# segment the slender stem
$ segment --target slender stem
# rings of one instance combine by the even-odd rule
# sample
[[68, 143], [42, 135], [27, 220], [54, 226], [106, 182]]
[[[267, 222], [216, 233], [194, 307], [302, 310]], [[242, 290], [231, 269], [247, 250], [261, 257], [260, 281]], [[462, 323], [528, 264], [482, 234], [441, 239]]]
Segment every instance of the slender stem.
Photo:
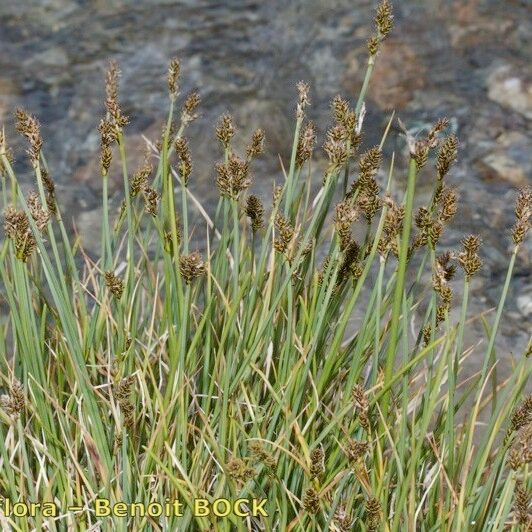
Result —
[[[412, 157], [410, 160], [407, 186], [405, 211], [400, 246], [399, 261], [396, 280], [393, 303], [391, 321], [389, 342], [386, 357], [385, 373], [384, 382], [385, 386], [389, 383], [392, 377], [397, 345], [401, 308], [404, 287], [410, 237], [413, 206], [417, 170], [416, 161]], [[385, 401], [386, 406], [389, 401]]]

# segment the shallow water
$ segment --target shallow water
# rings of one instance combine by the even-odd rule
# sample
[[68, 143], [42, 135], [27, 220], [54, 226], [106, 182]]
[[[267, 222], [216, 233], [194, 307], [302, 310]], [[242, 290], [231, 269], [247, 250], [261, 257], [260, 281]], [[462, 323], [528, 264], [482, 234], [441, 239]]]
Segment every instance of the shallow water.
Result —
[[[45, 152], [58, 185], [58, 195], [68, 217], [80, 228], [87, 249], [94, 249], [99, 233], [100, 182], [97, 161], [98, 137], [96, 128], [103, 111], [103, 78], [107, 60], [118, 59], [122, 70], [121, 95], [124, 109], [133, 119], [127, 130], [131, 168], [141, 163], [144, 149], [141, 133], [156, 140], [167, 111], [166, 66], [173, 54], [182, 58], [183, 94], [197, 86], [202, 96], [201, 117], [189, 129], [195, 165], [192, 190], [210, 205], [216, 200], [212, 165], [219, 156], [212, 129], [216, 118], [227, 109], [236, 116], [242, 145], [254, 127], [266, 128], [267, 154], [255, 168], [255, 188], [267, 197], [273, 179], [282, 180], [277, 155], [286, 158], [290, 143], [296, 80], [304, 79], [312, 85], [312, 117], [318, 124], [321, 137], [330, 121], [328, 102], [337, 92], [355, 100], [364, 75], [366, 56], [365, 43], [370, 34], [373, 2], [365, 0], [225, 1], [133, 1], [0, 0], [0, 123], [5, 123], [10, 143], [15, 147], [18, 168], [24, 173], [23, 145], [14, 133], [12, 111], [20, 104], [39, 116], [44, 128]], [[442, 116], [449, 116], [461, 141], [460, 159], [449, 179], [461, 192], [461, 212], [442, 239], [443, 246], [456, 246], [465, 231], [483, 235], [485, 268], [474, 284], [473, 312], [491, 307], [498, 299], [508, 258], [515, 186], [531, 179], [529, 122], [532, 105], [530, 46], [531, 23], [526, 1], [438, 0], [396, 2], [396, 29], [379, 58], [368, 100], [364, 146], [377, 143], [393, 108], [410, 128], [426, 126]], [[498, 349], [504, 357], [521, 354], [532, 329], [532, 295], [529, 240], [528, 248], [519, 259], [508, 302], [508, 317]], [[385, 148], [387, 156], [397, 150], [399, 179], [404, 168], [404, 143], [395, 127]], [[422, 190], [430, 190], [432, 175], [428, 169], [419, 179]], [[121, 179], [116, 172], [114, 203], [119, 205]], [[471, 330], [471, 342], [479, 336], [481, 330]]]

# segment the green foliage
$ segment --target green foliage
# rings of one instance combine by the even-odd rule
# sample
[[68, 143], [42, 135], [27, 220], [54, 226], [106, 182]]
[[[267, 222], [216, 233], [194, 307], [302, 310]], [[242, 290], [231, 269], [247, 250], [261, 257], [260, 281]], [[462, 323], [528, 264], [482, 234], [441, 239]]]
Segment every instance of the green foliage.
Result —
[[[407, 137], [411, 155], [405, 197], [391, 198], [395, 161], [381, 161], [390, 121], [379, 146], [358, 155], [365, 97], [380, 42], [391, 29], [391, 6], [382, 2], [364, 85], [354, 110], [339, 96], [332, 103], [335, 125], [328, 131], [325, 148], [329, 163], [317, 190], [310, 172], [316, 131], [305, 122], [309, 87], [299, 84], [292, 153], [282, 184], [265, 203], [250, 193], [252, 161], [261, 154], [264, 132], [256, 131], [244, 155], [233, 149], [234, 125], [225, 115], [216, 129], [222, 152], [217, 171], [220, 199], [212, 221], [193, 194], [194, 171], [184, 133], [196, 116], [197, 95], [184, 101], [178, 126], [174, 126], [175, 105], [179, 100], [179, 63], [173, 59], [169, 73], [170, 111], [163, 135], [137, 173], [128, 169], [123, 129], [128, 124], [118, 105], [118, 67], [111, 65], [107, 78], [106, 118], [101, 123], [103, 207], [101, 257], [93, 262], [66, 233], [43, 152], [37, 119], [18, 111], [19, 130], [26, 136], [38, 193], [26, 199], [18, 185], [4, 135], [0, 147], [6, 237], [1, 248], [0, 275], [9, 313], [0, 330], [0, 376], [3, 389], [0, 414], [0, 495], [14, 502], [56, 502], [61, 518], [5, 516], [3, 529], [89, 530], [99, 523], [103, 530], [386, 530], [500, 530], [527, 526], [532, 404], [523, 391], [531, 370], [528, 357], [517, 359], [507, 380], [493, 387], [495, 342], [514, 264], [530, 219], [530, 192], [522, 191], [518, 201], [518, 236], [493, 326], [486, 323], [487, 343], [464, 350], [464, 331], [476, 317], [468, 315], [469, 282], [480, 266], [478, 238], [466, 237], [463, 251], [437, 254], [437, 240], [456, 210], [445, 177], [457, 155], [455, 137], [441, 138], [447, 124], [440, 120], [422, 141]], [[95, 498], [147, 504], [177, 498], [185, 505], [182, 517], [97, 517], [93, 512]], [[266, 498], [267, 518], [195, 516], [192, 511], [195, 498]], [[111, 157], [120, 158], [126, 201], [111, 225], [107, 191]], [[438, 151], [431, 204], [414, 213], [417, 172]], [[452, 293], [449, 283], [458, 265], [464, 270], [459, 319], [450, 316]], [[199, 209], [207, 227], [189, 228], [189, 209]], [[468, 356], [479, 362], [476, 375], [463, 375], [462, 364]], [[191, 242], [193, 232], [208, 239]], [[354, 227], [366, 237], [354, 240]]]

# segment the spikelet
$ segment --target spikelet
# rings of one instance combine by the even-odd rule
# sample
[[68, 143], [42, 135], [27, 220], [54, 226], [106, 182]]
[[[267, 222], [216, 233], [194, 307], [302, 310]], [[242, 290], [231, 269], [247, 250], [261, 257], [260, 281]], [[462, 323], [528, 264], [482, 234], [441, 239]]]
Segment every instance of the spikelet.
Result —
[[442, 142], [438, 152], [437, 161], [437, 176], [439, 180], [442, 180], [448, 172], [452, 164], [455, 162], [457, 157], [458, 141], [456, 137], [453, 135], [448, 137]]
[[188, 94], [184, 102], [183, 107], [181, 113], [181, 121], [183, 126], [186, 126], [196, 119], [199, 115], [196, 111], [199, 106], [201, 102], [201, 98], [197, 90], [194, 90]]
[[27, 202], [30, 213], [35, 223], [38, 230], [42, 232], [46, 226], [50, 218], [49, 212], [42, 205], [38, 195], [36, 192], [31, 192], [28, 196]]
[[320, 508], [319, 498], [317, 492], [311, 487], [305, 491], [303, 498], [303, 507], [305, 511], [311, 514], [315, 514], [319, 512]]
[[377, 8], [374, 20], [375, 26], [375, 33], [368, 41], [367, 46], [370, 56], [373, 57], [377, 54], [380, 47], [380, 43], [389, 35], [393, 27], [393, 12], [391, 3], [387, 0], [382, 0]]
[[251, 453], [256, 460], [264, 464], [267, 468], [272, 469], [276, 466], [277, 462], [273, 455], [265, 449], [261, 442], [257, 441], [251, 441], [248, 446]]
[[375, 18], [375, 25], [381, 37], [383, 38], [387, 37], [393, 27], [393, 12], [391, 3], [387, 0], [382, 0], [378, 6]]
[[249, 161], [240, 158], [232, 153], [226, 163], [220, 163], [216, 164], [217, 177], [216, 181], [221, 195], [234, 200], [237, 200], [242, 191], [246, 190], [251, 183]]
[[145, 164], [135, 172], [131, 181], [130, 189], [130, 193], [131, 197], [136, 197], [140, 193], [144, 191], [148, 186], [148, 179], [154, 168], [149, 164]]
[[468, 280], [479, 271], [482, 265], [480, 258], [477, 253], [480, 247], [481, 242], [479, 236], [470, 235], [462, 241], [463, 251], [458, 256], [458, 262], [463, 269]]
[[531, 226], [532, 220], [532, 187], [526, 186], [519, 191], [515, 209], [516, 221], [512, 229], [512, 238], [515, 245], [518, 246], [522, 244]]
[[16, 124], [17, 131], [26, 138], [30, 146], [27, 152], [34, 167], [38, 164], [43, 142], [40, 131], [40, 124], [36, 117], [30, 114], [22, 108], [17, 108], [15, 112]]
[[273, 244], [276, 251], [282, 254], [287, 254], [289, 247], [293, 240], [295, 233], [294, 229], [289, 220], [280, 213], [277, 213], [275, 220], [275, 226], [277, 233]]
[[129, 118], [123, 114], [120, 105], [118, 95], [118, 80], [120, 75], [120, 71], [116, 61], [110, 61], [108, 67], [105, 84], [106, 96], [105, 106], [109, 117], [109, 121], [113, 127], [116, 136], [122, 129], [122, 128], [129, 123]]
[[181, 69], [179, 60], [175, 57], [171, 59], [168, 69], [168, 88], [170, 97], [172, 100], [176, 100], [179, 90], [179, 81]]
[[[27, 262], [28, 258], [30, 257], [37, 246], [37, 243], [34, 235], [32, 232], [30, 222], [26, 214], [23, 210], [18, 210], [10, 205], [6, 209], [4, 215], [4, 228], [6, 236], [12, 241], [15, 249], [15, 257], [23, 262]], [[40, 222], [35, 222], [42, 224], [44, 220], [43, 218]]]
[[377, 530], [381, 521], [381, 506], [379, 502], [376, 498], [372, 497], [366, 501], [365, 510], [365, 522], [368, 532], [373, 532]]
[[145, 186], [142, 191], [143, 195], [145, 210], [149, 215], [156, 216], [157, 214], [157, 210], [160, 198], [159, 194], [156, 190], [149, 186]]
[[113, 271], [106, 271], [105, 274], [105, 282], [107, 287], [112, 294], [115, 298], [120, 299], [123, 293], [124, 287], [123, 281], [119, 277], [115, 275]]
[[313, 480], [319, 478], [325, 471], [325, 454], [321, 446], [312, 450], [310, 457], [310, 479]]
[[311, 159], [313, 150], [316, 142], [316, 130], [315, 125], [311, 122], [307, 122], [300, 132], [296, 153], [296, 163], [298, 167], [303, 166], [305, 162]]
[[12, 383], [9, 390], [9, 394], [7, 394], [0, 396], [0, 407], [15, 421], [23, 411], [26, 403], [22, 384], [15, 378]]
[[309, 94], [310, 88], [308, 84], [300, 80], [297, 84], [298, 97], [299, 95], [296, 111], [296, 116], [298, 120], [302, 120], [305, 114], [305, 110], [310, 103]]
[[228, 114], [224, 114], [219, 120], [216, 129], [216, 134], [217, 138], [222, 145], [224, 149], [228, 149], [235, 132], [234, 124], [232, 116]]
[[253, 133], [250, 144], [247, 146], [246, 151], [247, 158], [250, 159], [257, 156], [262, 154], [264, 150], [264, 146], [265, 136], [264, 130], [258, 129]]
[[347, 444], [346, 449], [346, 453], [350, 463], [354, 465], [365, 456], [369, 448], [368, 442], [352, 439], [350, 439]]
[[531, 504], [532, 498], [530, 493], [522, 481], [517, 481], [515, 485], [515, 495], [514, 510], [517, 522], [525, 527], [523, 530], [530, 530], [532, 526], [532, 517]]
[[234, 480], [244, 483], [254, 478], [256, 474], [255, 469], [248, 464], [247, 460], [242, 459], [238, 458], [232, 458], [226, 465], [226, 472], [228, 476]]
[[178, 172], [182, 182], [185, 187], [188, 186], [188, 182], [192, 171], [192, 160], [189, 147], [188, 142], [184, 137], [180, 137], [176, 139], [174, 144], [175, 150], [178, 160]]
[[128, 431], [133, 428], [135, 421], [135, 409], [131, 399], [132, 387], [135, 381], [135, 377], [132, 375], [120, 380], [118, 384], [114, 386], [114, 396], [118, 404], [124, 420], [124, 425]]
[[528, 394], [520, 405], [516, 408], [512, 414], [510, 422], [510, 426], [512, 431], [517, 431], [526, 425], [532, 423], [532, 394]]
[[261, 200], [255, 195], [251, 195], [247, 197], [246, 208], [246, 214], [250, 219], [253, 232], [256, 232], [263, 226], [264, 222], [263, 218], [264, 214], [264, 209]]
[[353, 387], [352, 394], [353, 401], [360, 424], [364, 429], [364, 430], [369, 431], [370, 427], [369, 416], [369, 402], [367, 398], [366, 393], [362, 385], [358, 384]]
[[206, 270], [206, 266], [198, 250], [186, 255], [182, 255], [179, 260], [179, 266], [180, 272], [182, 276], [187, 284], [191, 284], [195, 279], [205, 274]]
[[351, 227], [358, 217], [358, 211], [346, 200], [340, 202], [336, 205], [334, 222], [340, 245], [340, 249], [343, 251], [347, 248], [351, 241]]

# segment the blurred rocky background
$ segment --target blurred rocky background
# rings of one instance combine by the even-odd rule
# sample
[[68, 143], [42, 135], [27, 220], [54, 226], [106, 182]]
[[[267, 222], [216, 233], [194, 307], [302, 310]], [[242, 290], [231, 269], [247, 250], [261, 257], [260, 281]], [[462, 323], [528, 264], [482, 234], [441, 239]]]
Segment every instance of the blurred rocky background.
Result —
[[[202, 97], [201, 116], [188, 130], [195, 164], [192, 191], [209, 204], [216, 202], [213, 165], [220, 155], [212, 130], [218, 115], [229, 110], [235, 117], [243, 145], [254, 127], [264, 127], [267, 137], [267, 153], [255, 167], [254, 189], [268, 197], [273, 179], [281, 182], [279, 155], [286, 161], [291, 142], [296, 81], [303, 79], [312, 85], [312, 118], [317, 122], [321, 136], [330, 122], [329, 101], [337, 92], [355, 101], [361, 86], [367, 57], [366, 43], [372, 29], [373, 0], [233, 0], [219, 1], [109, 0], [0, 0], [0, 124], [5, 124], [10, 145], [14, 147], [18, 170], [29, 177], [20, 140], [14, 131], [13, 110], [20, 104], [42, 120], [46, 155], [58, 187], [58, 195], [67, 218], [78, 228], [89, 251], [99, 249], [101, 186], [98, 168], [98, 122], [103, 113], [103, 79], [108, 59], [118, 59], [122, 71], [121, 102], [132, 123], [126, 128], [130, 169], [141, 164], [144, 153], [143, 134], [156, 141], [167, 113], [166, 70], [169, 59], [176, 54], [182, 61], [182, 94], [197, 87]], [[377, 144], [393, 109], [411, 130], [430, 126], [438, 117], [447, 116], [461, 142], [458, 163], [448, 178], [459, 189], [461, 197], [459, 214], [441, 239], [444, 247], [457, 247], [465, 231], [482, 235], [484, 270], [475, 280], [472, 313], [489, 309], [498, 301], [511, 247], [510, 235], [516, 187], [531, 181], [532, 72], [531, 68], [532, 4], [527, 0], [395, 0], [395, 29], [380, 53], [367, 100], [364, 147]], [[532, 320], [532, 280], [529, 239], [515, 272], [497, 353], [507, 361], [522, 354], [529, 340]], [[388, 157], [396, 151], [399, 190], [406, 162], [404, 141], [395, 125], [385, 148]], [[428, 196], [433, 176], [428, 165], [420, 177], [420, 189]], [[114, 205], [121, 204], [121, 176], [117, 170], [113, 177]], [[470, 342], [481, 336], [482, 327], [479, 321], [470, 330]]]

